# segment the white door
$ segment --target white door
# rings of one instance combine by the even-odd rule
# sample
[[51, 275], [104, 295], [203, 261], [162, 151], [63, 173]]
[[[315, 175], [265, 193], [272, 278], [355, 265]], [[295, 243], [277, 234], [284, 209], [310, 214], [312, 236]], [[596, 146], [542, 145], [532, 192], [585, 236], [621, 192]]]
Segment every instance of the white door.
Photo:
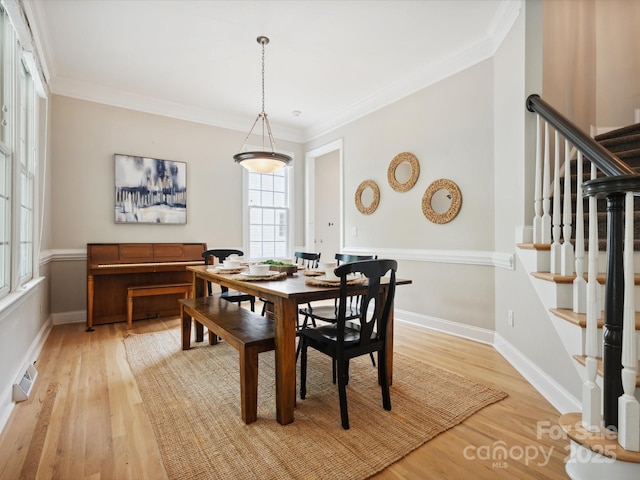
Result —
[[340, 177], [339, 152], [337, 150], [315, 158], [315, 189], [315, 236], [314, 241], [315, 251], [321, 253], [321, 259], [328, 261], [334, 258], [336, 253], [340, 253]]
[[311, 252], [320, 252], [323, 260], [330, 260], [335, 258], [335, 254], [340, 252], [344, 242], [343, 221], [343, 201], [342, 156], [343, 146], [342, 139], [340, 139], [305, 153], [305, 250]]

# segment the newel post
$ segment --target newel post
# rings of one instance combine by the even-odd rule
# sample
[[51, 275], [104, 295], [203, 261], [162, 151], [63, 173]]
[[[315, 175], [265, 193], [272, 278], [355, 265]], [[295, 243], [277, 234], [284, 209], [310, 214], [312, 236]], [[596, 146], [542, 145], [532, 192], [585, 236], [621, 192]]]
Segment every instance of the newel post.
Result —
[[623, 210], [625, 197], [623, 193], [611, 194], [607, 197], [607, 262], [605, 292], [605, 320], [603, 356], [603, 414], [605, 427], [617, 430], [618, 426], [618, 398], [623, 392], [621, 375], [622, 365], [622, 333], [624, 302], [623, 230]]

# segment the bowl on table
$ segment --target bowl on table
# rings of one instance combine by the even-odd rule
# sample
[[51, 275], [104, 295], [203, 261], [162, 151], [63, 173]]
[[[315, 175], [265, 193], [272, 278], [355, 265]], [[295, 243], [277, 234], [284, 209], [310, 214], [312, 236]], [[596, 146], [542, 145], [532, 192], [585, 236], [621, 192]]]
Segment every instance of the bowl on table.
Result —
[[249, 266], [249, 273], [253, 275], [266, 275], [269, 273], [270, 269], [270, 265], [266, 264], [252, 264], [250, 265]]

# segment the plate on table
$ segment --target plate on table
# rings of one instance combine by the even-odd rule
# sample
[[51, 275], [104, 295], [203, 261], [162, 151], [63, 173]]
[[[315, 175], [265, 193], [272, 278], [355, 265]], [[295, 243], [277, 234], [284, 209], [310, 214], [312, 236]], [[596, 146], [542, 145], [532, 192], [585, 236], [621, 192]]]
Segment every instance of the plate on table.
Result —
[[306, 276], [315, 276], [313, 277], [323, 276], [325, 275], [325, 271], [324, 270], [312, 269], [305, 269], [303, 273]]
[[266, 273], [261, 273], [241, 272], [240, 274], [247, 277], [251, 278], [266, 277], [270, 277], [280, 275], [280, 272], [276, 271], [269, 271]]
[[327, 283], [338, 285], [340, 284], [340, 278], [327, 278], [326, 275], [320, 275], [322, 276], [318, 276], [314, 277], [315, 280]]
[[242, 270], [244, 268], [242, 267], [231, 267], [217, 266], [216, 264], [216, 266], [212, 268], [212, 269], [217, 271], [221, 273], [236, 273]]

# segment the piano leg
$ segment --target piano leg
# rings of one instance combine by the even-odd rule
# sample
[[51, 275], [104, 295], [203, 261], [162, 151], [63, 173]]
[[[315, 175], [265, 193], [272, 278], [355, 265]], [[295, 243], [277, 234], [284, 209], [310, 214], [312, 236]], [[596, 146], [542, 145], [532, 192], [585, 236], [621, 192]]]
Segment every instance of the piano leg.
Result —
[[94, 275], [88, 275], [87, 282], [87, 324], [88, 326], [86, 331], [90, 332], [94, 331], [93, 324], [93, 311], [94, 289]]

